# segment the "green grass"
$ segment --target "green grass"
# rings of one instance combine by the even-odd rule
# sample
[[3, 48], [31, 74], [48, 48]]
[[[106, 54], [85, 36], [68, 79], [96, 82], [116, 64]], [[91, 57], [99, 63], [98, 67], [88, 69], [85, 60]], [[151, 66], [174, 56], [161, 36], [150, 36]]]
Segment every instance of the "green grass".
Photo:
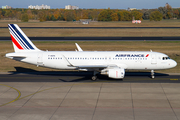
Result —
[[[172, 73], [180, 73], [180, 65], [179, 67], [180, 61], [180, 41], [72, 41], [74, 42], [68, 41], [62, 41], [64, 42], [58, 41], [34, 41], [33, 43], [40, 49], [44, 50], [55, 51], [73, 51], [77, 49], [74, 43], [78, 43], [84, 51], [149, 51], [150, 49], [157, 52], [161, 52], [166, 54], [168, 55], [178, 63], [178, 64], [175, 68], [166, 70], [159, 71], [159, 72]], [[58, 70], [39, 67], [37, 68], [36, 66], [12, 60], [4, 57], [6, 53], [13, 52], [12, 42], [8, 41], [1, 41], [0, 44], [0, 72], [2, 72], [15, 71], [14, 67], [19, 67], [30, 68], [34, 70], [41, 71], [56, 71]]]
[[123, 21], [111, 22], [90, 22], [90, 24], [84, 25], [82, 23], [78, 22], [68, 22], [64, 21], [48, 22], [42, 22], [34, 21], [26, 22], [22, 22], [14, 20], [0, 20], [0, 27], [7, 27], [7, 24], [17, 24], [21, 27], [180, 27], [180, 19], [176, 19], [178, 20], [169, 20], [155, 21], [143, 20], [141, 24], [132, 24], [132, 22], [130, 21]]
[[[155, 37], [162, 36], [172, 36], [170, 37], [176, 36], [180, 36], [180, 29], [21, 29], [30, 37], [91, 37], [118, 37], [131, 37], [141, 37], [147, 36], [145, 37], [153, 36], [157, 36]], [[145, 20], [140, 24], [132, 24], [131, 21], [127, 21], [109, 22], [91, 22], [87, 25], [83, 25], [82, 23], [76, 22], [66, 22], [62, 21], [52, 22], [39, 22], [35, 21], [29, 22], [20, 22], [9, 20], [0, 20], [0, 27], [7, 27], [8, 24], [13, 24], [13, 23], [17, 24], [21, 27], [180, 27], [180, 21], [179, 19], [177, 20], [171, 20], [153, 21]], [[8, 37], [9, 35], [9, 30], [7, 29], [0, 29], [0, 37]]]
[[[161, 36], [166, 37], [170, 37], [180, 36], [180, 29], [22, 29], [27, 36], [30, 37], [154, 37], [152, 36], [157, 37]], [[9, 30], [7, 29], [0, 29], [0, 37], [9, 37]]]

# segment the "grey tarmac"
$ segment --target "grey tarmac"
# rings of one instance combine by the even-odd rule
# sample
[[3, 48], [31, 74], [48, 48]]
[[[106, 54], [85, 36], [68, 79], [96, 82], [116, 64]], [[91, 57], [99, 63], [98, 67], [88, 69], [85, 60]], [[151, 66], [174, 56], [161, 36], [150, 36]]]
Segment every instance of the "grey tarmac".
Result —
[[28, 120], [30, 119], [37, 120], [41, 119], [46, 120], [111, 120], [157, 120], [180, 120], [180, 83], [179, 85], [180, 75], [178, 74], [173, 75], [165, 74], [155, 74], [157, 75], [155, 79], [151, 79], [148, 75], [149, 73], [138, 74], [134, 73], [128, 73], [123, 80], [119, 80], [107, 79], [107, 77], [99, 75], [99, 80], [94, 82], [90, 80], [91, 73], [67, 72], [59, 72], [52, 74], [47, 74], [46, 72], [34, 73], [15, 73], [0, 74], [0, 120], [20, 120], [18, 119]]

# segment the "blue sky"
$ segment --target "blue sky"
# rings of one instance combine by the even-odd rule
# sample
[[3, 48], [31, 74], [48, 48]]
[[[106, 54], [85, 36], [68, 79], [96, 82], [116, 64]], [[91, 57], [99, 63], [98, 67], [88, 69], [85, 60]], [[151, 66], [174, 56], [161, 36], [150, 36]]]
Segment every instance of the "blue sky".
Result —
[[43, 4], [51, 6], [51, 8], [65, 8], [65, 5], [75, 5], [80, 7], [78, 8], [83, 8], [87, 9], [90, 8], [94, 8], [101, 9], [110, 7], [112, 9], [127, 9], [128, 7], [133, 8], [141, 9], [144, 8], [146, 9], [157, 8], [161, 6], [163, 7], [167, 3], [168, 3], [173, 7], [180, 7], [180, 0], [88, 0], [90, 1], [84, 0], [1, 0], [0, 5], [1, 6], [9, 5], [10, 6], [14, 8], [28, 8], [29, 5], [41, 5]]

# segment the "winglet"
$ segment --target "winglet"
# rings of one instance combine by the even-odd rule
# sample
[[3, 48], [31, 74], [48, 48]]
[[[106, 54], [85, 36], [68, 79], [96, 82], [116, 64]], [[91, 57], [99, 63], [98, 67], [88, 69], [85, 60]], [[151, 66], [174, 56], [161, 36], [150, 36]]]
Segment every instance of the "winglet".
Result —
[[75, 42], [76, 48], [77, 46], [78, 51], [83, 51], [80, 46], [76, 43]]

